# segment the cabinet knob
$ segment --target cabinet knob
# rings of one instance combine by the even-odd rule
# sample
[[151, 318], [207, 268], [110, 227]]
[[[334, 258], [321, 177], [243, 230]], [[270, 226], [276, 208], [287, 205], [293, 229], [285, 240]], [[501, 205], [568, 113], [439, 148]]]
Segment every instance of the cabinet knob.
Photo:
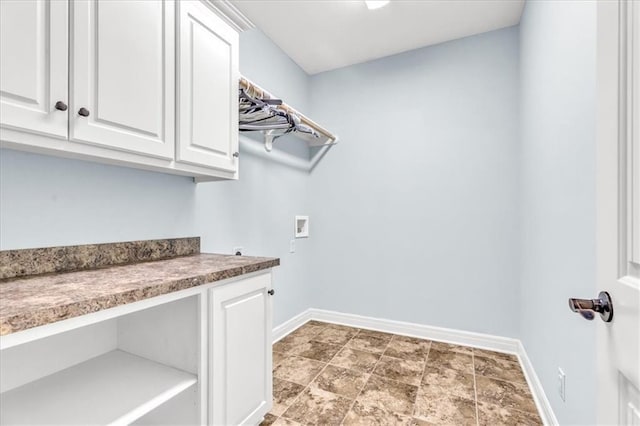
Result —
[[55, 104], [55, 109], [61, 111], [66, 111], [68, 108], [66, 104], [62, 101], [57, 101]]
[[239, 152], [235, 151], [237, 152], [235, 152], [231, 155], [233, 155], [233, 157], [238, 158], [239, 156]]
[[84, 117], [88, 117], [90, 114], [89, 110], [83, 107], [81, 107], [78, 112], [79, 115]]
[[269, 289], [267, 293], [272, 296], [275, 294], [275, 290], [273, 289]]

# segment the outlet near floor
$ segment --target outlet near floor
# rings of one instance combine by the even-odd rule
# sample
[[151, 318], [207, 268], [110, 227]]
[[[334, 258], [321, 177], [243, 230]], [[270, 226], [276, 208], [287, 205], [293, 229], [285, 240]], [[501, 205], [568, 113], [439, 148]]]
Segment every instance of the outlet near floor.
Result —
[[563, 402], [566, 401], [566, 376], [564, 372], [561, 368], [558, 368], [558, 391], [561, 398]]

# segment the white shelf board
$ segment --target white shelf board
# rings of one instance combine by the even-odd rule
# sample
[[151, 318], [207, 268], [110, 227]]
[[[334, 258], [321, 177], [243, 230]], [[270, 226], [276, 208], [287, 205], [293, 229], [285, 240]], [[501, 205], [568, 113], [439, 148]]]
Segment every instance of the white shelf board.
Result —
[[198, 379], [195, 375], [148, 360], [119, 350], [115, 350], [9, 391], [0, 394], [0, 424], [58, 425], [95, 424], [123, 425], [129, 424], [196, 383]]

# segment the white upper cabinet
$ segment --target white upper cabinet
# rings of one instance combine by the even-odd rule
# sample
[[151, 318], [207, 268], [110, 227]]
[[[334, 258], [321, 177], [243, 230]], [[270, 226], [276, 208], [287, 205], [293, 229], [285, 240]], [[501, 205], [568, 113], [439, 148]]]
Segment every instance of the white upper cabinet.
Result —
[[112, 0], [84, 0], [71, 2], [72, 14], [72, 54], [70, 120], [71, 140], [162, 158], [173, 159], [175, 147], [174, 125], [175, 121], [175, 43], [174, 2], [157, 0], [134, 1]]
[[238, 33], [200, 1], [179, 1], [178, 6], [178, 101], [178, 146], [176, 160], [182, 162], [198, 166], [211, 167], [228, 172], [236, 172], [238, 160], [238, 58], [239, 38]]
[[194, 177], [198, 181], [238, 178], [238, 62], [239, 34], [206, 1], [140, 0], [0, 0], [0, 147], [115, 164]]
[[47, 136], [66, 139], [68, 134], [67, 106], [68, 102], [68, 5], [66, 1], [31, 0], [0, 0], [0, 125], [5, 128], [20, 130]]

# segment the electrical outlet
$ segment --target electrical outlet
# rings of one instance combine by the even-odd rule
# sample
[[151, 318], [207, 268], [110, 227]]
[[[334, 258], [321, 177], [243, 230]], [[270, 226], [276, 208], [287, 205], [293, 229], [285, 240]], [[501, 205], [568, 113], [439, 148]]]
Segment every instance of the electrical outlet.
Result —
[[234, 255], [238, 255], [240, 256], [242, 255], [244, 250], [243, 247], [234, 247], [232, 252]]
[[290, 245], [289, 252], [291, 253], [295, 253], [296, 249], [296, 241], [297, 240], [293, 239], [291, 240], [290, 241]]
[[566, 400], [566, 376], [564, 372], [561, 368], [558, 368], [558, 391], [561, 398], [564, 403]]

